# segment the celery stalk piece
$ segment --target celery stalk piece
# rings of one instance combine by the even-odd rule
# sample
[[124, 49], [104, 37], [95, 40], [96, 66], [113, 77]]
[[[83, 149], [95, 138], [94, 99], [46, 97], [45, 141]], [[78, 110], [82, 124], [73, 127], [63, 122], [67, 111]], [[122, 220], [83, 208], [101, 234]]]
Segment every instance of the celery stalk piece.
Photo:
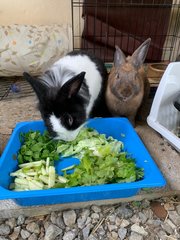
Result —
[[35, 180], [32, 180], [28, 182], [29, 186], [29, 189], [32, 190], [38, 190], [43, 189], [44, 184], [39, 182]]
[[51, 188], [54, 186], [55, 182], [55, 168], [53, 166], [49, 166], [49, 174], [48, 183], [48, 187]]
[[36, 167], [40, 166], [44, 163], [46, 162], [43, 160], [39, 160], [41, 161], [36, 161], [27, 163], [19, 164], [19, 167], [22, 168], [27, 167], [31, 168], [32, 167]]
[[44, 181], [44, 184], [48, 185], [49, 178], [47, 177], [49, 176], [40, 175], [39, 178], [43, 183]]
[[67, 183], [68, 181], [65, 177], [61, 176], [58, 176], [58, 179], [60, 183]]

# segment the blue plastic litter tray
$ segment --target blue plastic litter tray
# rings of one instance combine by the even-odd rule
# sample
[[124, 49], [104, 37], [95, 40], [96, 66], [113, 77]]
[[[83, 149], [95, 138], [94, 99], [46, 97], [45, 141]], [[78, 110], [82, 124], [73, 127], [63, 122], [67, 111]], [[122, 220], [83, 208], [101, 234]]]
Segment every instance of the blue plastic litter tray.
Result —
[[[144, 168], [144, 178], [136, 182], [128, 183], [119, 183], [90, 186], [83, 186], [67, 188], [61, 188], [42, 190], [33, 190], [16, 192], [8, 189], [9, 185], [14, 180], [10, 177], [10, 173], [17, 170], [17, 161], [15, 158], [21, 146], [19, 136], [22, 131], [24, 133], [30, 130], [38, 130], [43, 133], [45, 129], [43, 121], [22, 122], [17, 124], [1, 157], [0, 162], [0, 200], [9, 199], [13, 199], [18, 204], [24, 206], [42, 205], [51, 204], [57, 204], [88, 201], [130, 197], [137, 194], [142, 188], [159, 187], [165, 186], [166, 182], [160, 171], [132, 126], [127, 118], [94, 118], [96, 119], [91, 119], [87, 122], [87, 126], [94, 128], [100, 133], [104, 133], [107, 136], [111, 136], [123, 142], [125, 148], [136, 160], [137, 166]], [[58, 160], [64, 163], [56, 165], [66, 167], [72, 165], [76, 159], [70, 158], [66, 160], [62, 158]], [[58, 172], [61, 169], [57, 169]]]

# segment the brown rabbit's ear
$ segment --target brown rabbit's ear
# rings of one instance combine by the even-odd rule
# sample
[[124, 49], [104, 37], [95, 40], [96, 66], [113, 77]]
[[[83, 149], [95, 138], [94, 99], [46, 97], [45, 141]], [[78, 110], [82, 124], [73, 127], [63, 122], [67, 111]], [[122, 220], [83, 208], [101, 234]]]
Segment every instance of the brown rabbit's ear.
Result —
[[120, 48], [116, 45], [115, 47], [116, 49], [114, 56], [114, 64], [115, 68], [118, 67], [126, 61], [126, 58], [124, 54]]
[[131, 59], [131, 63], [132, 63], [134, 67], [138, 68], [142, 67], [141, 66], [144, 62], [149, 48], [151, 40], [151, 38], [149, 38], [141, 44], [135, 51], [132, 55]]

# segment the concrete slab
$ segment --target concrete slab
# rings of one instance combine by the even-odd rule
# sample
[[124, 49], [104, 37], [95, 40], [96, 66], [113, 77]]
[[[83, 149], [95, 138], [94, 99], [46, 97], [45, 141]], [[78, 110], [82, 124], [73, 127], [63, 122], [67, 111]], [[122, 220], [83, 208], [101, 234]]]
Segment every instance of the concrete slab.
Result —
[[[142, 191], [136, 196], [130, 198], [120, 199], [107, 200], [92, 202], [94, 201], [89, 202], [68, 204], [61, 204], [44, 206], [34, 207], [22, 207], [17, 205], [11, 200], [0, 201], [0, 218], [16, 217], [22, 214], [28, 216], [32, 216], [46, 214], [53, 210], [58, 210], [70, 208], [79, 208], [94, 204], [112, 204], [125, 201], [139, 201], [145, 199], [153, 199], [158, 198], [164, 196], [180, 195], [180, 154], [168, 144], [169, 143], [160, 136], [160, 135], [147, 125], [145, 121], [144, 123], [139, 123], [135, 129], [139, 135], [152, 156], [162, 172], [168, 183], [166, 187], [157, 189], [151, 189], [147, 191]], [[1, 154], [9, 138], [9, 137], [17, 122], [25, 121], [34, 120], [40, 119], [40, 115], [35, 105], [36, 100], [36, 96], [32, 96], [16, 99], [17, 100], [0, 101], [0, 154]]]
[[155, 161], [166, 179], [169, 187], [171, 190], [175, 190], [180, 191], [180, 153], [179, 153], [164, 139], [156, 132], [151, 128], [144, 123], [143, 125], [136, 126], [136, 130], [138, 134], [141, 138], [150, 153], [152, 157]]

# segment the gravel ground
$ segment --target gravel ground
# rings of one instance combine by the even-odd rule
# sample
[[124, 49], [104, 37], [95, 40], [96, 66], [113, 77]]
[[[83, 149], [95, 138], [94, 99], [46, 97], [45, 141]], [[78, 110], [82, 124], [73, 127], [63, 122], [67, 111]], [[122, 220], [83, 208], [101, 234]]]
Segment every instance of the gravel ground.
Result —
[[176, 240], [180, 239], [180, 197], [172, 197], [170, 198], [163, 198], [152, 201], [144, 200], [140, 202], [122, 203], [109, 206], [98, 206], [94, 205], [83, 209], [79, 209], [53, 212], [51, 214], [35, 217], [25, 217], [21, 214], [18, 218], [2, 219], [0, 221], [0, 240], [16, 240], [16, 239], [20, 240], [24, 239], [31, 240], [92, 240], [145, 240], [143, 239], [152, 240]]

